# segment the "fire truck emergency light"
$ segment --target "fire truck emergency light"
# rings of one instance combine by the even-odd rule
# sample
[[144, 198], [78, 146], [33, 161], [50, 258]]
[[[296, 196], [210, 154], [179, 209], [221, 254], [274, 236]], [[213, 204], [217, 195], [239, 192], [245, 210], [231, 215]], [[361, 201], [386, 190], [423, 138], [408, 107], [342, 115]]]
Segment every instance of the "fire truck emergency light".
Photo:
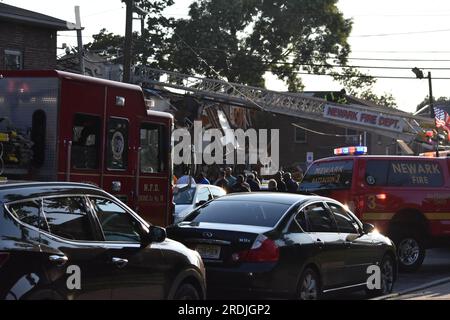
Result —
[[363, 155], [367, 154], [368, 150], [369, 149], [365, 146], [356, 146], [352, 147], [346, 147], [338, 148], [334, 149], [334, 155], [338, 156], [353, 155]]

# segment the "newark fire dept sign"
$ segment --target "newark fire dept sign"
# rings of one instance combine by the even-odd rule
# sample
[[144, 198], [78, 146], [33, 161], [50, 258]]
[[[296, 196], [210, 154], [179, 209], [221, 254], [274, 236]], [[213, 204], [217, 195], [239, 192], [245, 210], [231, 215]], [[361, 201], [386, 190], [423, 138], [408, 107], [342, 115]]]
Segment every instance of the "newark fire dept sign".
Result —
[[385, 115], [381, 113], [374, 112], [363, 110], [353, 110], [335, 106], [331, 105], [325, 105], [324, 114], [324, 118], [334, 119], [360, 125], [368, 126], [376, 128], [381, 129], [387, 130], [395, 132], [402, 132], [404, 128], [404, 120], [399, 117], [389, 115]]

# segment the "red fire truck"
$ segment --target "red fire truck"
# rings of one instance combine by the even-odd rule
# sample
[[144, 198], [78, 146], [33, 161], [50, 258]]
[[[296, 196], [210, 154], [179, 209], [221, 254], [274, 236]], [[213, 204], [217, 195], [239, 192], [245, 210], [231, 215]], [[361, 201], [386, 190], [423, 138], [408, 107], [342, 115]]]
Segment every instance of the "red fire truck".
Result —
[[170, 224], [172, 217], [172, 189], [171, 134], [174, 118], [169, 114], [147, 110], [141, 88], [137, 86], [57, 71], [0, 71], [0, 176], [11, 179], [45, 181], [70, 181], [91, 183], [101, 187], [126, 203], [152, 224], [165, 225]]
[[421, 156], [368, 156], [363, 154], [367, 151], [367, 147], [350, 147], [335, 149], [336, 157], [322, 159], [315, 161], [306, 173], [300, 187], [300, 191], [307, 191], [331, 197], [344, 203], [361, 219], [375, 225], [379, 231], [388, 235], [393, 239], [397, 246], [399, 262], [399, 267], [405, 271], [415, 271], [420, 267], [425, 257], [425, 249], [443, 246], [449, 247], [450, 239], [450, 158], [446, 157], [432, 158]]

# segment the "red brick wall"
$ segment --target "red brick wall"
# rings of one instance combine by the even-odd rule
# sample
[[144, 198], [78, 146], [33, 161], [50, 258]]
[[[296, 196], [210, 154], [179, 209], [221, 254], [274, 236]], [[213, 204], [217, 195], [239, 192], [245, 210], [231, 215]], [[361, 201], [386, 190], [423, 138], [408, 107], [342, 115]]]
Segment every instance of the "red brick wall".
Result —
[[16, 24], [11, 22], [0, 21], [0, 69], [5, 69], [5, 63], [4, 50], [17, 50], [22, 52], [23, 64], [23, 69], [54, 69], [56, 66], [56, 31], [48, 29], [32, 26]]

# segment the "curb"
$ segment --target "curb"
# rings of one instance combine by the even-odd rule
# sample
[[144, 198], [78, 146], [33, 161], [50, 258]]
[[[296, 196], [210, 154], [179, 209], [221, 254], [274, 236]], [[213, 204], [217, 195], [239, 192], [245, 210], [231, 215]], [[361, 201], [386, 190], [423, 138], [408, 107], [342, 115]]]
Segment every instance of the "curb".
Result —
[[436, 286], [444, 284], [450, 282], [450, 277], [446, 277], [441, 279], [429, 282], [419, 286], [404, 290], [400, 292], [387, 295], [371, 299], [369, 300], [386, 300], [408, 294], [418, 291], [430, 288]]

